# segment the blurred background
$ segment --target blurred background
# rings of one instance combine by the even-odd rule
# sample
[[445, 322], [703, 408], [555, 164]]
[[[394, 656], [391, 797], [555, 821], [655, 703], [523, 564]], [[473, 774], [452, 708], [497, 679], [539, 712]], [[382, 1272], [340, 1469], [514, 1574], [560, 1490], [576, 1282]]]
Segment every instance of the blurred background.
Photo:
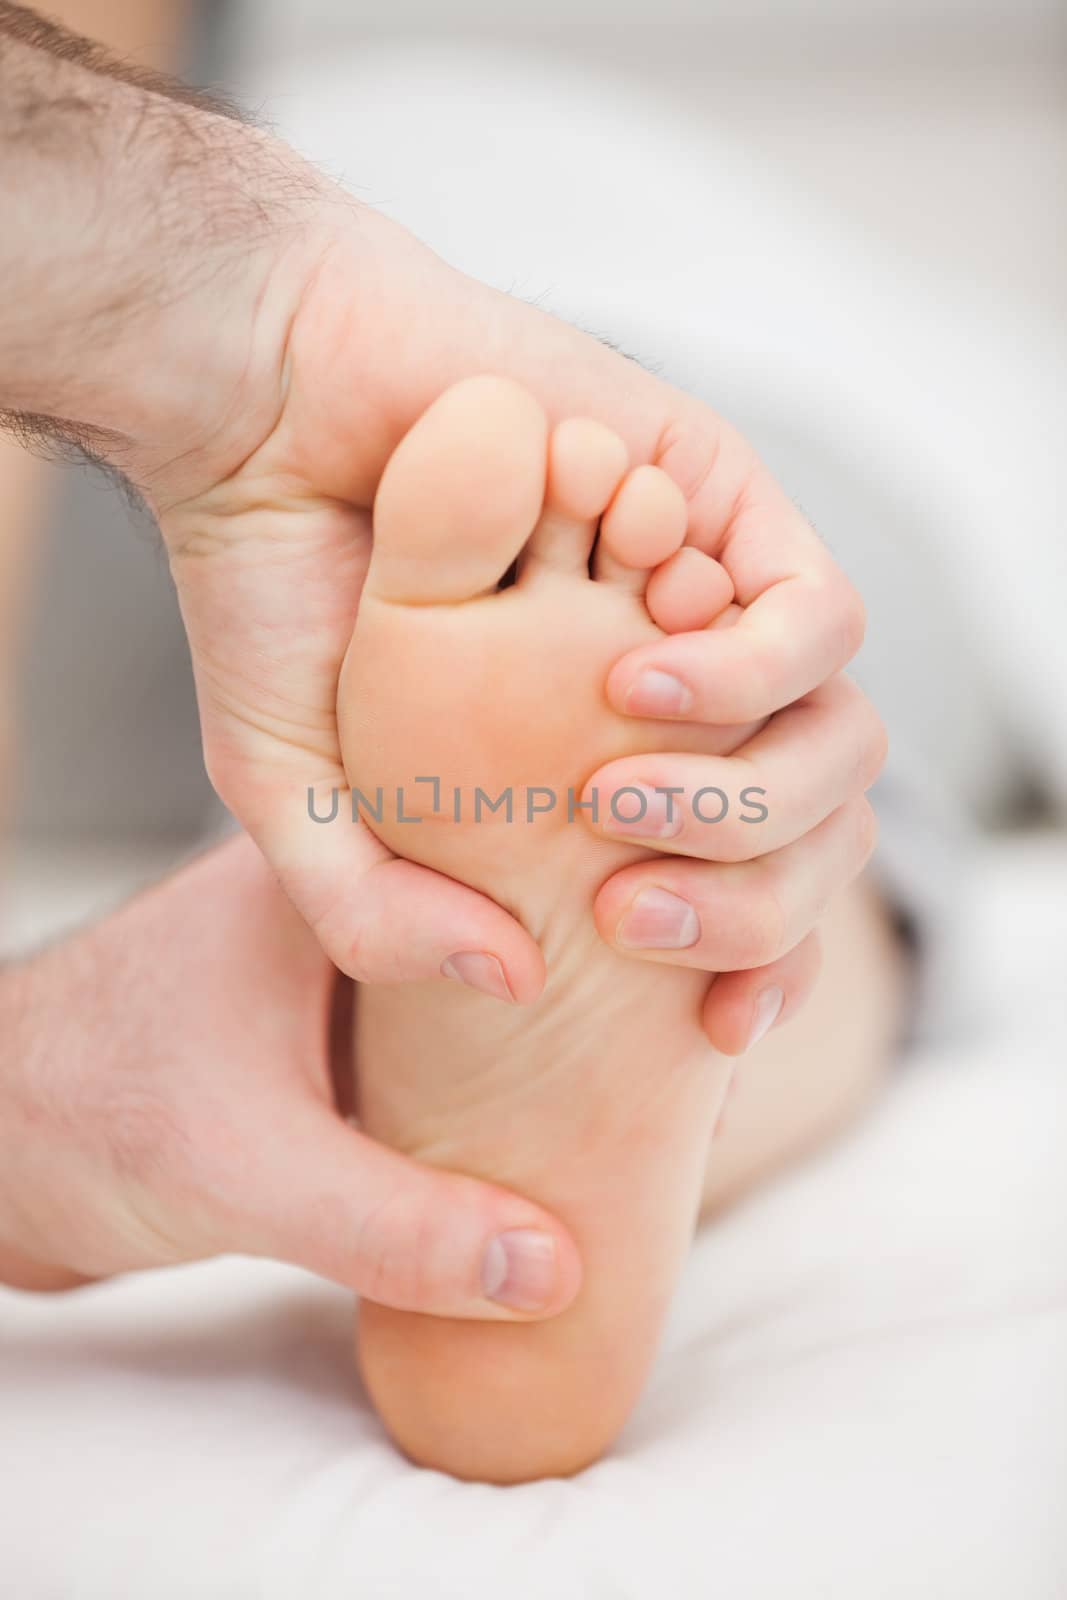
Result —
[[[699, 1237], [654, 1382], [619, 1452], [578, 1482], [484, 1491], [411, 1470], [328, 1382], [325, 1330], [337, 1324], [347, 1374], [348, 1308], [337, 1290], [248, 1261], [128, 1279], [50, 1307], [5, 1301], [7, 1381], [23, 1408], [10, 1453], [42, 1518], [17, 1521], [27, 1593], [38, 1593], [43, 1550], [78, 1595], [499, 1595], [561, 1595], [706, 1596], [713, 1572], [732, 1600], [753, 1596], [1056, 1600], [1067, 1592], [1062, 1506], [1067, 1434], [1064, 1127], [1067, 1035], [1067, 541], [1063, 536], [1067, 353], [1067, 14], [1052, 0], [748, 0], [542, 0], [534, 6], [398, 0], [51, 0], [61, 19], [135, 57], [232, 92], [298, 147], [470, 272], [586, 326], [702, 396], [749, 433], [866, 596], [871, 629], [856, 669], [890, 726], [878, 870], [927, 933], [928, 1038], [912, 1041], [879, 1106], [855, 1131]], [[187, 651], [158, 534], [102, 479], [0, 447], [0, 794], [7, 819], [0, 887], [0, 951], [24, 948], [113, 904], [215, 834], [225, 821], [203, 774]]]
[[[1067, 595], [1062, 516], [1067, 225], [1067, 18], [1051, 0], [977, 4], [771, 0], [738, 6], [706, 0], [518, 6], [379, 0], [352, 7], [335, 0], [53, 0], [52, 14], [130, 55], [231, 91], [300, 148], [466, 269], [601, 333], [708, 400], [747, 430], [865, 593], [872, 625], [858, 671], [891, 725], [895, 768], [961, 841], [970, 829], [1053, 829], [1067, 807], [1067, 646], [1061, 620]], [[5, 444], [0, 459], [0, 588], [7, 855], [0, 911], [7, 948], [18, 947], [109, 902], [185, 853], [220, 820], [202, 769], [187, 654], [158, 537], [110, 485], [81, 468], [39, 464]]]

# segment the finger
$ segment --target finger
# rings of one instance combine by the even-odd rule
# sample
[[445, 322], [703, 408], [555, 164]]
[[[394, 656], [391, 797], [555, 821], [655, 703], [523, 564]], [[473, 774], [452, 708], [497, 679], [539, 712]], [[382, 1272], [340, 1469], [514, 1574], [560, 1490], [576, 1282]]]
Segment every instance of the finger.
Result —
[[731, 755], [655, 754], [614, 761], [593, 774], [582, 795], [584, 821], [602, 836], [638, 841], [663, 852], [722, 862], [743, 861], [775, 851], [803, 836], [847, 801], [870, 787], [880, 773], [886, 754], [885, 729], [867, 696], [845, 676], [839, 675], [792, 706], [783, 710]]
[[865, 798], [846, 803], [803, 838], [755, 861], [733, 864], [711, 864], [666, 857], [638, 863], [615, 874], [601, 888], [594, 903], [594, 917], [601, 936], [623, 954], [720, 973], [767, 966], [792, 950], [819, 920], [830, 898], [862, 870], [874, 847], [876, 828], [873, 811]]
[[545, 976], [540, 950], [524, 929], [491, 900], [443, 876], [392, 858], [364, 824], [354, 824], [338, 738], [336, 707], [338, 675], [357, 613], [370, 547], [369, 520], [351, 507], [276, 499], [270, 486], [264, 505], [239, 517], [201, 506], [190, 526], [169, 527], [171, 563], [190, 640], [208, 771], [219, 795], [266, 855], [294, 906], [315, 930], [327, 955], [344, 972], [357, 980], [387, 982], [446, 975], [499, 998], [526, 1003], [540, 992]]
[[719, 724], [741, 723], [767, 716], [806, 694], [846, 665], [863, 641], [864, 621], [862, 602], [843, 574], [829, 573], [818, 581], [802, 576], [781, 581], [749, 606], [733, 628], [675, 635], [635, 650], [615, 665], [606, 681], [609, 703], [624, 714]]
[[703, 1024], [709, 1041], [719, 1053], [735, 1056], [752, 1049], [771, 1029], [787, 1021], [803, 1007], [816, 983], [821, 965], [820, 941], [817, 931], [812, 931], [784, 956], [764, 967], [720, 974], [714, 978], [704, 1003]]
[[[859, 595], [837, 567], [808, 521], [733, 429], [699, 412], [665, 431], [656, 461], [682, 488], [689, 505], [687, 543], [720, 561], [746, 614], [732, 638], [687, 636], [636, 651], [619, 663], [609, 679], [608, 697], [619, 710], [638, 715], [681, 717], [717, 723], [755, 720], [787, 705], [845, 666], [862, 643], [865, 619]], [[665, 679], [676, 683], [671, 704]], [[640, 681], [647, 672], [657, 673], [650, 683]]]
[[363, 1297], [394, 1308], [450, 1317], [495, 1320], [534, 1320], [556, 1314], [575, 1297], [582, 1274], [575, 1242], [559, 1222], [537, 1206], [496, 1186], [423, 1166], [370, 1140], [317, 1101], [281, 1108], [271, 1098], [251, 1121], [248, 1157], [222, 1208], [226, 1247], [288, 1261], [351, 1288]]

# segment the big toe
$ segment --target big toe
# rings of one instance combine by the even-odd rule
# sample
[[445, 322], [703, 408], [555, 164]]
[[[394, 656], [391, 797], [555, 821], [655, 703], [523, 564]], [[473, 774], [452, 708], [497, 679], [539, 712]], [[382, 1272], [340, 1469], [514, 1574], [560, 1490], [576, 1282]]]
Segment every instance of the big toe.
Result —
[[373, 552], [366, 591], [380, 598], [401, 603], [424, 604], [458, 602], [493, 590], [524, 544], [540, 515], [545, 490], [548, 419], [532, 395], [510, 379], [484, 375], [463, 380], [445, 391], [416, 422], [388, 461], [375, 499]]

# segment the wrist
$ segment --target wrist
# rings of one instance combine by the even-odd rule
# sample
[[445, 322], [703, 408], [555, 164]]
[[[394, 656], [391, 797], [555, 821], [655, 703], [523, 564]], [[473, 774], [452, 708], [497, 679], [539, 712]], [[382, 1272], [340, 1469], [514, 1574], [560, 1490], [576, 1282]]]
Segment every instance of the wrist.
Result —
[[0, 34], [0, 167], [14, 222], [0, 246], [0, 273], [8, 285], [0, 309], [0, 407], [25, 431], [66, 436], [117, 465], [151, 494], [157, 477], [179, 495], [188, 479], [179, 464], [212, 455], [214, 476], [224, 476], [262, 436], [279, 404], [285, 332], [319, 235], [323, 210], [342, 203], [331, 186], [271, 137], [224, 116]]

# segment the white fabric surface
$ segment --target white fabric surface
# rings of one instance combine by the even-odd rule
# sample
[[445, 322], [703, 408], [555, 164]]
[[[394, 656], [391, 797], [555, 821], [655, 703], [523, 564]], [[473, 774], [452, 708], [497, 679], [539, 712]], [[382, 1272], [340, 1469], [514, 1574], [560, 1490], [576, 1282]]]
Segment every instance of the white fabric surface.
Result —
[[1067, 850], [1062, 843], [991, 850], [981, 867], [965, 951], [984, 999], [971, 1036], [902, 1068], [881, 1107], [840, 1145], [764, 1192], [698, 1239], [653, 1379], [616, 1452], [578, 1479], [499, 1491], [411, 1468], [390, 1449], [367, 1406], [351, 1367], [348, 1296], [283, 1267], [232, 1260], [112, 1283], [54, 1300], [0, 1291], [0, 1588], [20, 1600], [372, 1600], [425, 1595], [460, 1600], [642, 1600], [789, 1596], [791, 1600], [1053, 1600], [1067, 1592], [1067, 1539], [1061, 1514], [1067, 1470], [1067, 1214], [1061, 1150], [1067, 1101], [1063, 968], [1067, 942]]

